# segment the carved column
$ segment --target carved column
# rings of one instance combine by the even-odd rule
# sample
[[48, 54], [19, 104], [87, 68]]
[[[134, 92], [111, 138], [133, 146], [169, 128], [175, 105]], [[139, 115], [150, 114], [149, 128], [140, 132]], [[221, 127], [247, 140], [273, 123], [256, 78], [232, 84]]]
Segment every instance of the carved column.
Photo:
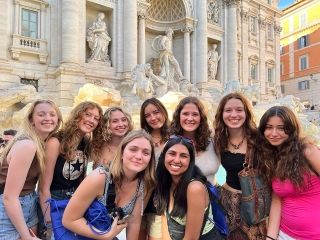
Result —
[[17, 35], [19, 31], [19, 2], [20, 2], [19, 0], [15, 0], [14, 3], [14, 34]]
[[41, 27], [40, 32], [40, 36], [38, 36], [42, 39], [45, 39], [45, 35], [44, 30], [45, 32], [44, 28], [45, 30], [45, 10], [46, 6], [43, 4], [41, 4], [41, 11], [40, 15], [41, 13], [40, 20], [41, 18], [40, 25]]
[[[7, 60], [7, 56], [8, 42], [7, 32], [8, 20], [9, 20], [8, 15], [8, 5], [7, 0], [0, 0], [1, 7], [0, 16], [0, 61], [3, 60]], [[1, 66], [0, 68], [1, 70]]]
[[78, 64], [79, 60], [79, 22], [79, 0], [62, 0], [62, 5], [61, 7], [62, 11], [61, 15], [62, 23], [62, 36], [61, 41], [62, 47], [62, 51], [61, 63], [74, 63]]
[[[207, 20], [207, 1], [201, 0], [197, 2], [196, 16], [198, 21], [195, 33], [196, 35], [196, 79], [197, 83], [207, 83], [207, 55], [208, 47], [207, 30], [208, 32], [207, 25], [208, 25]], [[197, 85], [201, 88], [202, 88], [199, 84]]]
[[123, 23], [124, 43], [123, 41], [124, 47], [124, 67], [123, 71], [128, 73], [131, 72], [134, 67], [137, 63], [137, 1], [129, 0], [123, 0]]
[[278, 88], [277, 91], [279, 91], [279, 96], [281, 96], [281, 90], [280, 85], [281, 87], [280, 74], [280, 38], [280, 34], [282, 30], [281, 26], [277, 23], [274, 28], [275, 36], [274, 42], [275, 48], [275, 83]]
[[190, 53], [191, 55], [190, 48], [190, 34], [193, 30], [193, 29], [189, 27], [185, 27], [182, 31], [184, 34], [184, 75], [187, 80], [190, 81], [191, 69], [191, 58]]
[[259, 64], [258, 81], [260, 81], [260, 90], [261, 94], [265, 94], [266, 92], [266, 80], [267, 82], [266, 75], [266, 63], [265, 59], [266, 51], [266, 22], [264, 18], [260, 17], [258, 21], [259, 23]]
[[146, 61], [145, 56], [146, 58], [145, 43], [145, 18], [146, 18], [145, 14], [140, 13], [138, 16], [138, 32], [139, 30], [138, 37], [139, 41], [138, 42], [138, 63], [141, 64], [145, 64]]
[[228, 64], [227, 77], [227, 81], [231, 81], [238, 80], [238, 65], [237, 42], [238, 44], [237, 35], [237, 7], [239, 3], [239, 0], [226, 0], [226, 3], [228, 7], [227, 31], [228, 31], [227, 38], [227, 58]]
[[248, 39], [249, 29], [248, 25], [249, 21], [248, 11], [244, 10], [243, 9], [241, 13], [242, 25], [242, 78], [243, 76], [242, 82], [244, 85], [248, 85], [249, 74], [248, 69], [249, 69], [248, 58]]

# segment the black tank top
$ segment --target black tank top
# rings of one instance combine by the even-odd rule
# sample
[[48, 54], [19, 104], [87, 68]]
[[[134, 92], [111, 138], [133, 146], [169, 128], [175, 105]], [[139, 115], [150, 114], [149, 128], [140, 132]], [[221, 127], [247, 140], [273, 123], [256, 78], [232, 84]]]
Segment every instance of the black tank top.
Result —
[[55, 167], [51, 186], [49, 190], [66, 190], [71, 188], [76, 189], [80, 184], [84, 177], [84, 173], [87, 157], [85, 152], [87, 141], [83, 139], [78, 146], [76, 152], [75, 158], [74, 160], [67, 162], [63, 154], [59, 154]]
[[245, 154], [241, 153], [231, 153], [230, 151], [226, 151], [221, 153], [221, 163], [224, 168], [225, 168], [226, 172], [226, 183], [231, 187], [238, 190], [241, 190], [240, 184], [238, 176], [238, 172], [240, 172], [243, 168], [243, 164], [245, 160]]

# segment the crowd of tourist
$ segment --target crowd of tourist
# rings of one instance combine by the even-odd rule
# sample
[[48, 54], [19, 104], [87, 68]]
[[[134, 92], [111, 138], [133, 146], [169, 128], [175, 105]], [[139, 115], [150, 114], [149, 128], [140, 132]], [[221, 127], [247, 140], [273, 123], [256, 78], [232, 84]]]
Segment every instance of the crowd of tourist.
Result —
[[[63, 123], [61, 114], [54, 102], [47, 100], [36, 100], [30, 108], [17, 134], [7, 141], [1, 153], [0, 168], [0, 240], [15, 239], [69, 239], [57, 234], [63, 230], [72, 233], [75, 239], [118, 239], [119, 234], [125, 231], [126, 239], [153, 240], [165, 239], [182, 240], [212, 240], [219, 239], [242, 240], [264, 239], [269, 240], [320, 239], [320, 150], [310, 137], [303, 135], [297, 116], [286, 106], [276, 106], [267, 110], [256, 125], [250, 101], [237, 92], [224, 95], [219, 104], [211, 127], [204, 106], [198, 98], [189, 96], [179, 102], [170, 121], [166, 108], [157, 98], [151, 98], [144, 101], [140, 111], [140, 129], [133, 130], [131, 116], [120, 107], [111, 107], [104, 112], [98, 104], [88, 101], [78, 104], [71, 112], [68, 119]], [[238, 175], [244, 168], [247, 158], [253, 159], [253, 167], [268, 187], [272, 199], [269, 216], [254, 224], [247, 224], [240, 210], [242, 191]], [[216, 185], [216, 174], [221, 164], [226, 171], [226, 182], [219, 188], [219, 198], [216, 202], [224, 209], [229, 233], [223, 236], [216, 226], [212, 194], [207, 186]], [[89, 220], [89, 210], [95, 203], [104, 209], [99, 213], [103, 218], [102, 224], [108, 226], [103, 231]], [[59, 226], [52, 212], [59, 202], [64, 200], [68, 203], [62, 212]], [[87, 166], [92, 161], [93, 170], [88, 175]]]

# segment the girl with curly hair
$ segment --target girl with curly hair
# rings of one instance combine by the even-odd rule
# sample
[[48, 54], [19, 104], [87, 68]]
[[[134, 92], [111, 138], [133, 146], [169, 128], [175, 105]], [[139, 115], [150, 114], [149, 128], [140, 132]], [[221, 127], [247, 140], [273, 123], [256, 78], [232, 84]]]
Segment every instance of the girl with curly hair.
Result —
[[46, 201], [50, 198], [58, 200], [70, 198], [72, 194], [84, 178], [87, 164], [91, 154], [98, 154], [103, 131], [102, 116], [102, 109], [97, 103], [86, 101], [77, 105], [71, 112], [68, 120], [60, 131], [55, 135], [48, 139], [46, 146], [46, 151], [45, 155], [46, 161], [45, 171], [40, 180], [39, 186], [40, 194], [40, 203], [45, 219], [46, 225], [50, 227], [51, 220], [49, 211], [46, 211], [47, 205]]
[[273, 190], [271, 207], [267, 234], [266, 239], [307, 239], [314, 240], [320, 238], [320, 180], [319, 176], [320, 172], [320, 149], [308, 139], [302, 137], [300, 124], [296, 116], [288, 107], [282, 106], [275, 106], [265, 112], [260, 121], [259, 128], [259, 141], [261, 160], [258, 165], [260, 171]]
[[220, 162], [215, 152], [213, 147], [213, 143], [211, 137], [211, 131], [208, 122], [203, 105], [198, 98], [190, 96], [182, 99], [177, 106], [173, 115], [170, 131], [170, 135], [178, 135], [183, 136], [189, 138], [193, 141], [195, 145], [196, 155], [196, 159], [195, 163], [201, 170], [210, 182], [214, 183], [214, 176], [218, 169], [220, 164]]
[[133, 128], [132, 120], [130, 115], [123, 110], [122, 108], [118, 107], [109, 107], [105, 112], [103, 116], [104, 136], [103, 140], [100, 143], [102, 144], [100, 148], [101, 150], [99, 154], [93, 157], [93, 169], [100, 165], [103, 166], [108, 166], [115, 156], [116, 150], [124, 136], [130, 132]]
[[56, 132], [59, 128], [62, 122], [62, 117], [60, 112], [55, 103], [49, 100], [38, 100], [32, 103], [22, 124], [22, 127], [14, 139], [10, 141], [2, 153], [0, 165], [0, 239], [40, 239], [35, 236], [37, 233], [37, 225], [38, 221], [37, 212], [37, 206], [38, 198], [35, 191], [36, 185], [40, 176], [45, 174], [45, 150], [44, 145], [50, 135]]
[[[155, 166], [154, 149], [150, 135], [143, 130], [135, 130], [127, 134], [122, 140], [117, 149], [115, 157], [108, 168], [99, 167], [86, 177], [75, 192], [65, 210], [62, 221], [64, 226], [74, 232], [92, 239], [114, 239], [120, 231], [126, 227], [126, 239], [137, 239], [139, 235], [141, 220], [146, 203], [149, 199], [155, 185]], [[115, 199], [114, 203], [109, 201], [107, 195], [107, 208], [110, 214], [113, 210], [114, 206], [119, 214], [114, 220], [109, 232], [103, 235], [99, 235], [93, 232], [87, 223], [84, 217], [86, 210], [95, 199], [103, 200], [104, 193], [106, 182], [106, 178], [111, 178], [108, 188], [114, 187]], [[106, 194], [112, 194], [108, 190]]]
[[220, 156], [222, 165], [226, 171], [226, 182], [221, 189], [221, 203], [226, 211], [228, 219], [229, 227], [230, 232], [228, 238], [232, 240], [263, 239], [266, 232], [265, 221], [255, 226], [247, 226], [240, 216], [240, 209], [241, 189], [238, 174], [243, 169], [243, 165], [247, 154], [249, 154], [249, 148], [253, 152], [257, 137], [257, 130], [253, 114], [251, 105], [247, 99], [241, 94], [236, 92], [225, 95], [221, 100], [216, 111], [214, 123], [214, 128], [215, 132], [214, 137], [214, 146], [216, 153]]

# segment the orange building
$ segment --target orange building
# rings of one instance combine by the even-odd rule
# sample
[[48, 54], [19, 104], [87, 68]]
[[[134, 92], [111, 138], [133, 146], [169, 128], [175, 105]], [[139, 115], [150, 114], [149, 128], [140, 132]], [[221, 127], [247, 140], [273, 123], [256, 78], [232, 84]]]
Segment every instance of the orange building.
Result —
[[280, 67], [281, 83], [281, 87], [283, 95], [293, 95], [301, 99], [305, 106], [320, 109], [320, 0], [300, 0], [283, 10], [283, 14], [280, 20], [282, 29], [280, 37], [281, 50], [280, 51], [280, 59], [281, 63]]

